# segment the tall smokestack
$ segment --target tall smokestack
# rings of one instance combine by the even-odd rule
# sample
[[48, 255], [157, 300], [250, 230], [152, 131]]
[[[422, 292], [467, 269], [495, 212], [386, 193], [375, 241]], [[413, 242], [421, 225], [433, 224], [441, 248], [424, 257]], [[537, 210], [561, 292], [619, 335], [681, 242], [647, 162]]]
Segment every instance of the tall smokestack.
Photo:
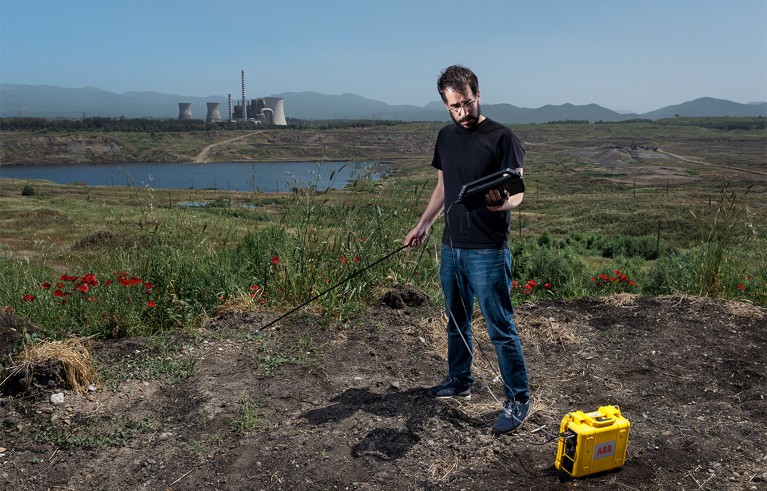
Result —
[[241, 72], [242, 95], [242, 106], [243, 110], [242, 115], [242, 121], [247, 121], [248, 117], [247, 116], [247, 102], [246, 98], [245, 79], [245, 73], [243, 69]]
[[232, 121], [233, 108], [232, 105], [232, 95], [230, 94], [228, 94], [228, 121]]

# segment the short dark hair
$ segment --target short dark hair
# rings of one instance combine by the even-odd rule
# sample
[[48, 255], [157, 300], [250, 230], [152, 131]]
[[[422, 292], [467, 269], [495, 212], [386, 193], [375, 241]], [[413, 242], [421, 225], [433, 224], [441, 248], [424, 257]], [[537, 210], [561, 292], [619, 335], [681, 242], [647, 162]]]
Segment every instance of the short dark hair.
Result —
[[468, 68], [461, 65], [453, 65], [446, 68], [441, 72], [437, 85], [438, 91], [444, 103], [447, 102], [445, 91], [449, 88], [462, 93], [465, 89], [468, 84], [475, 97], [479, 91], [478, 79], [474, 72]]

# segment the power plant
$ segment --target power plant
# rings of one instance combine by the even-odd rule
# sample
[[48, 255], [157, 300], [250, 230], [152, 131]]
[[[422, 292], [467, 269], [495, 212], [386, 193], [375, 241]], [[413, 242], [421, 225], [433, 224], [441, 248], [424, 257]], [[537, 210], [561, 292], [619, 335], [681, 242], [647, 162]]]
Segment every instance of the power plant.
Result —
[[[253, 121], [257, 124], [272, 125], [287, 125], [284, 108], [284, 98], [274, 97], [257, 98], [249, 101], [246, 96], [245, 71], [241, 70], [241, 84], [242, 98], [233, 106], [232, 93], [228, 94], [228, 122], [244, 122]], [[220, 112], [220, 102], [207, 102], [207, 110], [206, 123], [222, 122]], [[180, 103], [178, 120], [184, 120], [193, 119], [192, 114], [191, 103]]]

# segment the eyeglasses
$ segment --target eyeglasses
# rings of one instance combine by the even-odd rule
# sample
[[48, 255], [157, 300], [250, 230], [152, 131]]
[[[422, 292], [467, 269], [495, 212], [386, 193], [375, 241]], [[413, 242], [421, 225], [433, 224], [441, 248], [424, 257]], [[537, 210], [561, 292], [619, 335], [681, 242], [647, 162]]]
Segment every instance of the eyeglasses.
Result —
[[460, 112], [463, 108], [468, 110], [468, 106], [473, 105], [476, 101], [476, 99], [468, 99], [470, 100], [465, 100], [452, 105], [447, 106], [450, 112], [456, 113]]

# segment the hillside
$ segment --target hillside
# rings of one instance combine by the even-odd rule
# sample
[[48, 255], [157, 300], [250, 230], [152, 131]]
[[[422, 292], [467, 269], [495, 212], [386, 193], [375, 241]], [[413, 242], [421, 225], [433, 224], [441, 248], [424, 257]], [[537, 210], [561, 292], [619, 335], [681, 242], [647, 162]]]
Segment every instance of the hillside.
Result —
[[[178, 102], [191, 102], [193, 118], [205, 119], [208, 101], [221, 103], [221, 114], [225, 117], [227, 102], [226, 96], [211, 96], [204, 98], [152, 92], [131, 92], [117, 94], [91, 87], [83, 88], [0, 84], [0, 117], [55, 117], [79, 118], [84, 116], [174, 118], [178, 117]], [[502, 123], [511, 124], [544, 123], [551, 121], [577, 120], [586, 121], [621, 121], [634, 118], [657, 119], [676, 116], [767, 116], [767, 103], [743, 104], [707, 97], [643, 114], [623, 114], [594, 104], [578, 105], [569, 104], [547, 105], [537, 108], [523, 108], [506, 103], [482, 104], [484, 113]], [[286, 115], [290, 118], [313, 120], [359, 119], [411, 121], [449, 121], [441, 102], [431, 102], [423, 106], [405, 105], [393, 105], [352, 94], [329, 95], [312, 92], [286, 92], [273, 95], [284, 98]]]

